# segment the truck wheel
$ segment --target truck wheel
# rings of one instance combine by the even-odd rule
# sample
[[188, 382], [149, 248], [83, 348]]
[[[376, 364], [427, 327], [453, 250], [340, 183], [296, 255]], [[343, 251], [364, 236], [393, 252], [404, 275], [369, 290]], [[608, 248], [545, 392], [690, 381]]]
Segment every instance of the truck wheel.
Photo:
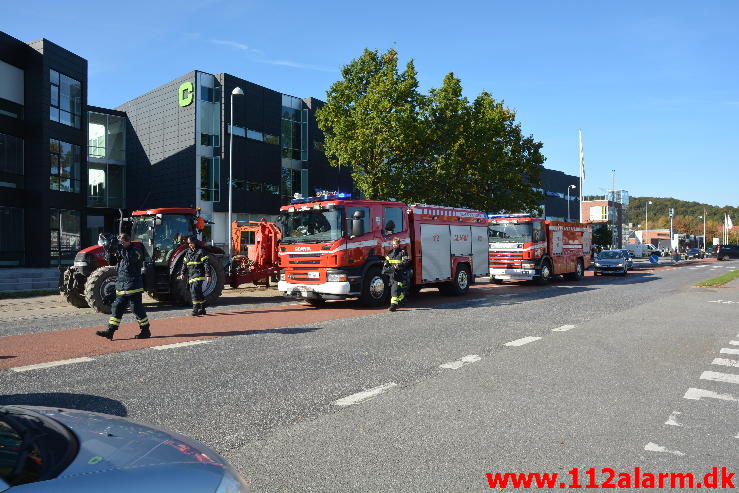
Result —
[[549, 261], [545, 260], [542, 265], [540, 275], [535, 278], [536, 283], [540, 285], [545, 285], [549, 283], [552, 278], [552, 274], [551, 265]]
[[[216, 259], [209, 256], [206, 267], [206, 277], [210, 276], [212, 281], [203, 283], [203, 295], [208, 305], [212, 305], [221, 295], [225, 284], [225, 272], [223, 268]], [[190, 306], [192, 301], [189, 284], [187, 280], [176, 279], [181, 269], [181, 264], [182, 260], [179, 260], [173, 272], [171, 281], [172, 299], [173, 304], [184, 306]]]
[[499, 279], [492, 277], [491, 278], [491, 282], [495, 284], [500, 285], [504, 283], [504, 281], [503, 279]]
[[326, 302], [327, 301], [321, 298], [310, 298], [305, 300], [306, 303], [311, 306], [315, 308], [320, 308], [324, 306]]
[[471, 280], [470, 268], [465, 264], [459, 264], [457, 267], [454, 278], [451, 283], [446, 283], [441, 286], [442, 293], [451, 296], [460, 296], [464, 295], [468, 292]]
[[114, 265], [97, 268], [90, 276], [85, 284], [84, 296], [87, 304], [97, 312], [101, 313], [110, 314], [113, 301], [115, 300], [116, 292], [115, 286], [117, 278], [117, 269]]
[[360, 303], [366, 306], [382, 306], [388, 303], [390, 293], [388, 282], [382, 274], [379, 267], [372, 267], [367, 272], [363, 280], [362, 291], [360, 298]]
[[572, 280], [581, 280], [583, 277], [584, 270], [583, 265], [583, 261], [579, 259], [578, 260], [576, 266], [576, 270], [575, 272], [568, 275], [568, 278]]

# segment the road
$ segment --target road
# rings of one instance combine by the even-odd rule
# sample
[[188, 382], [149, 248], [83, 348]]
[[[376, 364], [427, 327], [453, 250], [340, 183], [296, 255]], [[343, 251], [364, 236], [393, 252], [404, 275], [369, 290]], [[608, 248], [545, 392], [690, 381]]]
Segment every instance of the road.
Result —
[[[360, 309], [349, 303], [332, 303], [325, 309], [306, 308], [275, 299], [266, 306], [256, 301], [199, 320], [170, 313], [152, 325], [156, 337], [148, 341], [130, 340], [136, 329], [131, 323], [121, 329], [121, 339], [110, 342], [92, 336], [87, 317], [75, 322], [67, 317], [38, 331], [37, 326], [50, 320], [26, 315], [23, 323], [0, 320], [0, 390], [0, 403], [19, 403], [79, 408], [121, 415], [189, 435], [219, 450], [257, 491], [469, 491], [489, 489], [485, 472], [556, 472], [565, 475], [578, 466], [583, 485], [587, 467], [633, 471], [706, 473], [715, 465], [739, 472], [739, 287], [699, 289], [692, 284], [739, 266], [738, 262], [711, 262], [635, 272], [626, 277], [587, 277], [579, 282], [559, 281], [545, 287], [522, 285], [477, 285], [466, 298], [447, 298], [427, 290], [398, 313]], [[59, 353], [76, 363], [40, 368]]]

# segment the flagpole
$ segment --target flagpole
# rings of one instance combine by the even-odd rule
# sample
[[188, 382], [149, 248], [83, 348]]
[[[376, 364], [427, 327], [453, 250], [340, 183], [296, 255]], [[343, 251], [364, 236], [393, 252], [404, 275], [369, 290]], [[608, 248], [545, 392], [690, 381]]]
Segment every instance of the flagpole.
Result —
[[579, 131], [579, 153], [580, 175], [579, 198], [579, 222], [582, 223], [583, 221], [582, 213], [583, 205], [582, 207], [583, 199], [583, 193], [584, 171], [584, 164], [582, 142], [582, 133], [580, 128]]

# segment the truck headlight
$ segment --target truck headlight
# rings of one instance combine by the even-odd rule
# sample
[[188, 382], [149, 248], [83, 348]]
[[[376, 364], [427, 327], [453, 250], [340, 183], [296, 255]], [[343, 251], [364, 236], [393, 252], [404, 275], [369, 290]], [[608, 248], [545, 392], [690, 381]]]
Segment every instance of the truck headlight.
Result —
[[530, 269], [534, 268], [534, 263], [530, 262], [522, 262], [521, 265], [522, 268], [526, 269]]
[[85, 261], [75, 261], [74, 264], [75, 267], [87, 267], [88, 265], [89, 264]]
[[345, 274], [334, 273], [330, 273], [328, 274], [327, 275], [327, 281], [330, 282], [346, 282], [347, 280], [347, 275]]
[[595, 261], [594, 266], [599, 267], [601, 267], [601, 264], [597, 262], [596, 263]]
[[286, 276], [285, 271], [281, 271], [279, 275], [279, 279], [280, 281], [284, 281], [286, 280]]

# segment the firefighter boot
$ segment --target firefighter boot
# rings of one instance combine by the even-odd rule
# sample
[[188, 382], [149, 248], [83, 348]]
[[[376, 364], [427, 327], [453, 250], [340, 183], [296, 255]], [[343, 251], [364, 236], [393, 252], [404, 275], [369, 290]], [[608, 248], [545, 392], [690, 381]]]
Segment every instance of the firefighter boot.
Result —
[[96, 335], [107, 338], [107, 339], [111, 340], [113, 339], [116, 328], [110, 327], [107, 328], [109, 329], [96, 331]]
[[199, 304], [194, 304], [192, 309], [191, 316], [199, 316], [200, 314]]
[[206, 313], [205, 304], [203, 303], [204, 304], [200, 304], [199, 309], [199, 315], [206, 315]]
[[149, 322], [145, 324], [140, 326], [140, 333], [135, 335], [134, 338], [137, 339], [146, 339], [150, 337], [151, 335]]
[[391, 303], [390, 307], [389, 307], [388, 311], [392, 312], [396, 311], [398, 307], [397, 303]]

